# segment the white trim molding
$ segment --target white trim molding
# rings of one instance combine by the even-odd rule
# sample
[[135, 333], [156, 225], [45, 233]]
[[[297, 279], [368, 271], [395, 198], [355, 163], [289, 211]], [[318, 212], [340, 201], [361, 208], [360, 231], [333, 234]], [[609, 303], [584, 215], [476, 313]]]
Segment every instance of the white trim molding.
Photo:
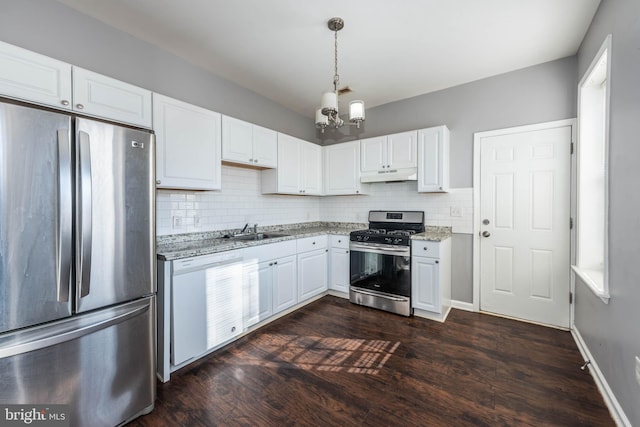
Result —
[[619, 403], [613, 392], [609, 386], [596, 361], [590, 352], [579, 331], [574, 324], [571, 331], [573, 337], [582, 356], [585, 362], [589, 360], [588, 369], [594, 380], [616, 425], [622, 427], [632, 427], [630, 422]]
[[451, 308], [459, 309], [461, 310], [473, 312], [479, 311], [475, 309], [473, 303], [461, 301], [453, 300], [451, 300]]

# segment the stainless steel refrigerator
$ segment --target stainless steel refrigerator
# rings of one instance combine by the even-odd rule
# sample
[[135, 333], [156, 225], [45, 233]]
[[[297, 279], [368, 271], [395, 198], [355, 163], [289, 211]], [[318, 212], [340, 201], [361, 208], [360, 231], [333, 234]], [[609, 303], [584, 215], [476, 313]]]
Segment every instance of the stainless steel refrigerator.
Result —
[[155, 397], [155, 254], [154, 191], [155, 139], [150, 132], [0, 100], [0, 405], [15, 404], [37, 405], [68, 404], [70, 426], [115, 426], [152, 410]]

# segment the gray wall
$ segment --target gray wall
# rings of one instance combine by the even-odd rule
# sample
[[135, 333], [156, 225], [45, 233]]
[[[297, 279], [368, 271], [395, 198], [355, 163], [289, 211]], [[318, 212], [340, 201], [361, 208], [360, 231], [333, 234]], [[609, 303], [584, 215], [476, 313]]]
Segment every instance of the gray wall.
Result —
[[48, 0], [0, 0], [0, 40], [106, 75], [197, 105], [308, 140], [316, 138], [312, 120], [292, 111], [260, 95], [210, 73], [164, 51], [54, 1]]
[[636, 382], [634, 372], [634, 356], [640, 356], [640, 334], [637, 329], [640, 324], [640, 276], [638, 264], [640, 257], [640, 193], [637, 189], [637, 184], [640, 180], [640, 169], [637, 164], [640, 159], [640, 25], [640, 2], [636, 0], [603, 0], [587, 33], [578, 54], [579, 77], [583, 75], [607, 35], [612, 34], [610, 93], [609, 227], [609, 285], [611, 298], [607, 306], [589, 290], [585, 284], [577, 280], [575, 324], [625, 413], [633, 426], [640, 426], [640, 385]]
[[445, 124], [451, 130], [451, 188], [472, 187], [473, 133], [483, 131], [576, 117], [576, 57], [569, 57], [435, 92], [368, 109], [364, 126], [359, 132], [353, 126], [324, 134], [323, 144], [327, 145], [352, 139], [375, 136]]

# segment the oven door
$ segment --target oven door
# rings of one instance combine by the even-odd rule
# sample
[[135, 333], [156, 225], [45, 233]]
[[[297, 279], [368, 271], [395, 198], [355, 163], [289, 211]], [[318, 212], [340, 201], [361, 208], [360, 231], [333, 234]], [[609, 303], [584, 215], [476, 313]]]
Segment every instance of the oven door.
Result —
[[380, 244], [365, 244], [350, 242], [350, 285], [354, 288], [410, 298], [411, 289], [410, 250], [409, 246], [395, 246]]

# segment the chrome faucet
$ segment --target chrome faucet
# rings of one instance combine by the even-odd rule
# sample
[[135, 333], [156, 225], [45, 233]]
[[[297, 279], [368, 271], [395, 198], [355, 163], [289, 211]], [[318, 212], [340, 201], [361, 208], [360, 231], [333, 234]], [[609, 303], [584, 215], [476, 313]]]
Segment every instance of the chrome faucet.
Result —
[[249, 225], [250, 224], [246, 223], [243, 228], [242, 228], [238, 234], [243, 234], [245, 232]]
[[257, 234], [257, 228], [258, 224], [257, 223], [253, 225], [253, 234]]

